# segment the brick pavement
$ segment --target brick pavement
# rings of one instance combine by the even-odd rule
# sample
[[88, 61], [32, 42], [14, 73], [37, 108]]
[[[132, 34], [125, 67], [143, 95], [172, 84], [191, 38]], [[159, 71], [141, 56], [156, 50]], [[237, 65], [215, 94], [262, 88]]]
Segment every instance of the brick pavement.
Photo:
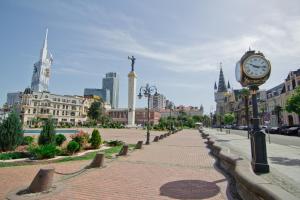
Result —
[[[107, 166], [102, 169], [91, 169], [79, 175], [63, 181], [59, 181], [60, 176], [56, 178], [58, 189], [53, 193], [51, 193], [46, 196], [40, 196], [41, 199], [53, 199], [57, 200], [62, 199], [227, 199], [226, 190], [227, 186], [227, 182], [224, 176], [213, 167], [214, 159], [209, 156], [202, 139], [196, 130], [184, 130], [184, 131], [166, 138], [157, 143], [153, 143], [149, 146], [144, 146], [143, 150], [136, 150], [128, 156], [120, 158], [112, 162], [106, 164]], [[88, 162], [79, 162], [62, 163], [55, 165], [56, 169], [68, 172], [79, 168]], [[32, 175], [26, 174], [26, 176], [34, 176], [38, 166], [19, 167], [19, 176], [29, 170]], [[28, 178], [16, 176], [14, 178], [27, 179], [21, 183], [28, 182]], [[1, 168], [0, 175], [3, 173]], [[1, 186], [3, 181], [0, 181]], [[10, 170], [9, 168], [4, 170]]]

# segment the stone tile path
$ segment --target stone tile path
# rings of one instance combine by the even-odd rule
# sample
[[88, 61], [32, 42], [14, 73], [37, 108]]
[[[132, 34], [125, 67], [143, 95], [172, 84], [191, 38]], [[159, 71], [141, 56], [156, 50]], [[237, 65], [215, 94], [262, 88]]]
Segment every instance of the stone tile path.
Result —
[[[64, 199], [103, 199], [107, 200], [112, 199], [167, 199], [227, 199], [226, 188], [227, 190], [227, 179], [213, 167], [214, 159], [208, 155], [208, 150], [202, 140], [199, 133], [195, 130], [186, 130], [170, 136], [157, 143], [146, 146], [141, 150], [136, 150], [129, 155], [107, 163], [105, 168], [99, 169], [91, 169], [71, 178], [61, 181], [62, 176], [56, 175], [56, 181], [57, 189], [52, 193], [43, 196], [39, 196], [40, 199], [51, 199], [55, 200]], [[16, 187], [29, 184], [36, 172], [41, 166], [25, 166], [23, 167], [0, 169], [0, 176], [10, 172], [15, 177], [5, 182]], [[61, 171], [70, 172], [80, 168], [88, 163], [87, 161], [63, 163], [53, 165], [57, 171]], [[0, 188], [0, 196], [3, 195], [8, 191]], [[3, 180], [0, 180], [0, 185], [3, 185]]]

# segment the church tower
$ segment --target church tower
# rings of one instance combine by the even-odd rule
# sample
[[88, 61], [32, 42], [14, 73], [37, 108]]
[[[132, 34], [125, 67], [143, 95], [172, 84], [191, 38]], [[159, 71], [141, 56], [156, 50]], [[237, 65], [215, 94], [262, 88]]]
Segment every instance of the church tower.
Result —
[[48, 52], [47, 42], [48, 30], [47, 28], [43, 46], [40, 52], [40, 57], [39, 61], [34, 64], [33, 74], [32, 79], [31, 86], [31, 90], [37, 92], [41, 92], [48, 91], [48, 90], [50, 75], [51, 63], [52, 65], [53, 59], [51, 54], [52, 53]]
[[227, 94], [227, 88], [223, 72], [222, 67], [222, 63], [220, 63], [220, 69], [218, 85], [218, 87], [216, 83], [215, 83], [214, 87], [215, 91], [214, 95], [215, 97], [215, 101], [217, 105], [216, 106], [216, 114], [219, 115], [223, 115], [225, 110], [224, 110], [226, 94]]

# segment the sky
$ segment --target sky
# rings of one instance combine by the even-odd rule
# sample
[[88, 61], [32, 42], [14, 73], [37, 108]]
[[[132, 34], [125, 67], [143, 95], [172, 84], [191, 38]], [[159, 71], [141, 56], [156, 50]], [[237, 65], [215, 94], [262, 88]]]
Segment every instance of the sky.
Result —
[[[38, 61], [46, 29], [49, 28], [48, 39], [48, 50], [52, 53], [54, 61], [52, 66], [49, 90], [53, 94], [83, 95], [84, 88], [102, 88], [102, 79], [107, 72], [118, 72], [120, 79], [120, 107], [127, 108], [128, 74], [131, 68], [127, 57], [132, 55], [136, 56], [137, 89], [148, 83], [157, 87], [159, 93], [163, 94], [177, 105], [204, 106], [204, 112], [208, 113], [215, 107], [213, 83], [218, 80], [219, 70], [219, 63], [222, 62], [225, 79], [235, 89], [241, 88], [240, 84], [235, 80], [235, 64], [249, 48], [263, 52], [272, 65], [272, 71], [269, 80], [259, 88], [268, 89], [282, 83], [289, 71], [298, 69], [300, 65], [300, 0], [294, 0], [229, 0], [225, 1], [211, 0], [124, 0], [120, 1], [92, 0], [29, 0], [25, 1], [17, 0], [0, 0], [0, 105], [6, 102], [6, 96], [7, 92], [21, 91], [30, 86], [34, 63]], [[145, 107], [146, 101], [137, 99], [137, 107]]]

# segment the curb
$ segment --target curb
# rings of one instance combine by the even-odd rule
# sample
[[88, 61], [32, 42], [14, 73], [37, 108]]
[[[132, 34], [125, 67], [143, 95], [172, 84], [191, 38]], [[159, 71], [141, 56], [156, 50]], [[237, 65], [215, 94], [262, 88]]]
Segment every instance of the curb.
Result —
[[238, 156], [230, 153], [223, 152], [221, 147], [215, 144], [215, 142], [209, 136], [209, 134], [205, 134], [203, 130], [199, 131], [201, 134], [202, 138], [208, 140], [205, 142], [210, 150], [210, 153], [217, 159], [217, 163], [220, 164], [223, 169], [232, 177], [235, 182], [235, 189], [241, 198], [245, 200], [259, 200], [263, 199], [270, 200], [270, 199], [275, 200], [289, 199], [290, 200], [297, 200], [298, 198], [284, 190], [282, 188], [267, 181], [255, 174], [252, 170], [249, 162]]

